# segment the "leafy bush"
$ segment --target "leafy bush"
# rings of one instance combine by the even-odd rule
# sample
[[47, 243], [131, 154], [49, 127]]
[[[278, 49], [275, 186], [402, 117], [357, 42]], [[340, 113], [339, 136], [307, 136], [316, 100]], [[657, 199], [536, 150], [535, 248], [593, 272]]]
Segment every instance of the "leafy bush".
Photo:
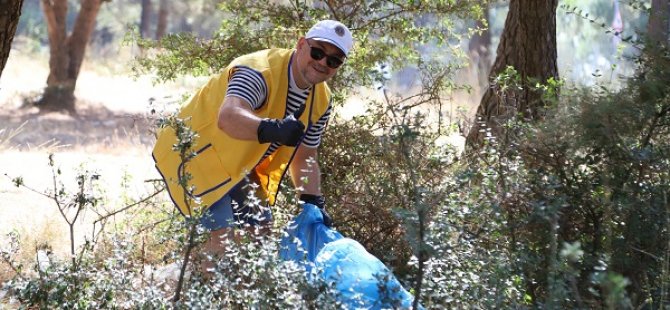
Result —
[[533, 304], [556, 308], [614, 308], [661, 307], [667, 303], [666, 289], [668, 274], [663, 262], [668, 260], [668, 195], [670, 187], [669, 169], [670, 107], [667, 69], [670, 64], [666, 49], [644, 48], [641, 54], [637, 73], [622, 90], [615, 91], [599, 86], [590, 89], [564, 88], [559, 102], [546, 110], [546, 119], [534, 124], [516, 123], [514, 118], [507, 125], [507, 136], [493, 138], [483, 153], [496, 155], [481, 157], [479, 164], [469, 164], [470, 173], [479, 176], [474, 186], [468, 186], [465, 191], [485, 193], [487, 182], [496, 189], [480, 203], [500, 210], [506, 244], [511, 261], [523, 283], [522, 290]]
[[232, 309], [265, 308], [270, 307], [279, 309], [302, 308], [334, 309], [339, 307], [335, 297], [337, 292], [325, 282], [309, 281], [304, 269], [294, 263], [281, 260], [276, 256], [278, 239], [249, 240], [240, 244], [229, 243], [224, 257], [216, 258], [217, 265], [211, 278], [205, 279], [198, 271], [199, 262], [190, 266], [191, 271], [179, 301], [173, 301], [176, 274], [170, 274], [167, 281], [154, 278], [157, 274], [149, 272], [133, 256], [138, 249], [129, 241], [133, 237], [126, 235], [115, 238], [113, 247], [104, 259], [97, 259], [93, 254], [82, 258], [76, 268], [65, 262], [53, 258], [49, 267], [38, 271], [38, 277], [18, 277], [6, 283], [11, 293], [25, 306], [34, 306], [42, 308], [93, 309], [139, 308], [148, 309], [182, 308], [186, 309], [208, 307]]

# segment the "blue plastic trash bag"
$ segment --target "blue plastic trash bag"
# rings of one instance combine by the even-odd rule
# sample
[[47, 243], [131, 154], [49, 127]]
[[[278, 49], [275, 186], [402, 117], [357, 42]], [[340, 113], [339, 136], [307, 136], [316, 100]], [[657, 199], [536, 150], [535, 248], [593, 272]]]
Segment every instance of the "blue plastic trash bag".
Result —
[[334, 230], [327, 227], [323, 224], [323, 217], [319, 209], [315, 205], [309, 204], [303, 204], [303, 210], [288, 226], [286, 230], [287, 235], [281, 240], [281, 244], [280, 257], [285, 260], [290, 260], [300, 263], [310, 271], [313, 264], [319, 251], [327, 243], [343, 238], [341, 234]]
[[279, 254], [282, 259], [294, 261], [303, 265], [308, 272], [315, 267], [320, 272], [314, 273], [322, 280], [333, 283], [339, 292], [340, 301], [349, 309], [408, 309], [412, 306], [413, 296], [405, 290], [386, 266], [378, 259], [366, 251], [361, 244], [350, 238], [345, 238], [338, 232], [325, 226], [321, 213], [316, 205], [304, 204], [303, 211], [294, 219], [286, 230], [287, 234], [282, 240], [282, 249]]
[[317, 254], [315, 267], [319, 270], [323, 270], [322, 277], [329, 282], [335, 281], [337, 289], [341, 292], [344, 303], [356, 308], [362, 307], [368, 309], [410, 309], [414, 297], [403, 288], [387, 267], [378, 259], [372, 255], [359, 243], [352, 239], [343, 238], [326, 244]]

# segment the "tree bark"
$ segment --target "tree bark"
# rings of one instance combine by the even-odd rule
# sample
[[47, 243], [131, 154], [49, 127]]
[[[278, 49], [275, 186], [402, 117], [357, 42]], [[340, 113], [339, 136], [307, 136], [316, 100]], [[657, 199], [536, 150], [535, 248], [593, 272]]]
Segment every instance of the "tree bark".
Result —
[[475, 148], [481, 145], [485, 136], [483, 128], [489, 128], [494, 136], [500, 136], [503, 132], [502, 123], [518, 114], [526, 120], [537, 119], [541, 117], [541, 108], [545, 106], [541, 92], [533, 89], [534, 82], [544, 83], [550, 78], [558, 79], [556, 36], [556, 12], [558, 0], [539, 1], [535, 0], [511, 0], [508, 13], [502, 35], [498, 46], [496, 59], [488, 76], [491, 81], [510, 66], [515, 68], [520, 78], [522, 89], [510, 88], [502, 90], [495, 85], [491, 85], [484, 94], [477, 111], [475, 122], [468, 134], [467, 141], [469, 146]]
[[41, 99], [37, 104], [42, 110], [53, 111], [64, 110], [71, 113], [75, 112], [75, 102], [74, 91], [85, 53], [86, 47], [92, 33], [102, 0], [82, 0], [80, 11], [76, 19], [72, 32], [68, 37], [66, 26], [67, 8], [67, 0], [42, 0], [41, 2], [47, 24], [50, 50], [50, 58], [49, 63], [50, 71], [47, 81], [47, 86]]
[[0, 36], [0, 77], [5, 66], [11, 50], [11, 45], [14, 37], [21, 12], [21, 9], [23, 4], [23, 0], [0, 0], [0, 7], [5, 8], [0, 11]]
[[151, 18], [153, 13], [152, 3], [151, 0], [141, 0], [141, 9], [140, 30], [140, 36], [145, 39], [149, 37], [150, 35]]
[[156, 40], [160, 40], [164, 35], [166, 31], [167, 26], [168, 12], [168, 1], [166, 0], [160, 0], [158, 16], [157, 28], [156, 33]]
[[647, 28], [649, 37], [653, 44], [661, 44], [666, 45], [668, 40], [670, 16], [670, 1], [666, 0], [652, 0], [649, 20]]

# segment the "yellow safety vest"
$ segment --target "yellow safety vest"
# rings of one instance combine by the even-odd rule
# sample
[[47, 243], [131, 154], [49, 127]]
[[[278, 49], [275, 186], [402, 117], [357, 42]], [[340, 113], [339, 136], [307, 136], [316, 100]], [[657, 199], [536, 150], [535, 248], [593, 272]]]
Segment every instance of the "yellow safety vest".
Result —
[[[175, 204], [183, 214], [188, 216], [193, 215], [194, 201], [198, 201], [204, 206], [210, 206], [228, 193], [235, 185], [252, 172], [258, 177], [262, 191], [267, 198], [270, 205], [274, 205], [281, 180], [295, 151], [294, 147], [282, 146], [261, 162], [263, 156], [269, 148], [270, 144], [262, 144], [253, 140], [240, 140], [233, 138], [218, 128], [218, 112], [224, 100], [230, 75], [240, 66], [250, 67], [262, 74], [268, 90], [266, 100], [262, 107], [254, 112], [260, 118], [281, 119], [285, 117], [288, 90], [289, 64], [293, 50], [283, 49], [269, 49], [242, 56], [234, 60], [219, 74], [215, 76], [192, 97], [181, 109], [178, 115], [198, 136], [192, 150], [197, 154], [185, 163], [181, 160], [179, 152], [172, 150], [177, 141], [174, 129], [167, 127], [160, 130], [152, 154], [158, 170], [166, 183], [169, 194]], [[326, 111], [330, 101], [330, 91], [325, 82], [314, 85], [307, 99], [305, 112], [300, 119], [309, 129], [309, 124], [315, 124]], [[192, 176], [185, 192], [178, 182], [187, 172]], [[189, 209], [185, 200], [191, 201]]]

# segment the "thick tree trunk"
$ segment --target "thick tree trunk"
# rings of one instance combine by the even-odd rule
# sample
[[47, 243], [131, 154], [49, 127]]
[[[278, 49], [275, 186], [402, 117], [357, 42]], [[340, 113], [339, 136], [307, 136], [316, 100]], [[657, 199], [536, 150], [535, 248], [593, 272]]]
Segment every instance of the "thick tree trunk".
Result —
[[141, 3], [140, 31], [140, 36], [145, 39], [150, 37], [150, 30], [151, 22], [153, 11], [152, 4], [151, 0], [142, 0]]
[[101, 0], [82, 0], [80, 12], [77, 16], [71, 35], [67, 35], [66, 23], [67, 9], [67, 0], [42, 0], [41, 2], [47, 24], [50, 49], [50, 58], [49, 62], [50, 72], [47, 81], [47, 86], [41, 99], [37, 104], [41, 109], [49, 111], [65, 110], [72, 113], [75, 111], [75, 104], [74, 91], [84, 57], [87, 44], [95, 25], [95, 21], [101, 4]]
[[476, 20], [476, 27], [479, 29], [485, 29], [480, 33], [474, 34], [470, 40], [468, 48], [471, 67], [475, 73], [480, 84], [487, 84], [487, 78], [491, 65], [491, 54], [490, 50], [491, 46], [491, 39], [489, 19], [489, 4], [483, 4], [484, 8], [483, 16], [483, 20]]
[[0, 0], [0, 7], [4, 8], [0, 12], [0, 37], [0, 77], [6, 64], [11, 48], [11, 44], [13, 40], [19, 18], [21, 14], [21, 9], [23, 4], [23, 0]]
[[652, 39], [652, 44], [659, 44], [667, 45], [669, 32], [670, 12], [670, 1], [666, 0], [652, 0], [647, 32], [651, 41]]
[[156, 33], [156, 40], [159, 40], [165, 35], [167, 26], [168, 14], [168, 5], [169, 5], [167, 0], [160, 0], [158, 16], [157, 28]]
[[483, 96], [476, 114], [476, 120], [467, 137], [468, 145], [474, 147], [481, 145], [484, 137], [484, 128], [490, 128], [492, 134], [499, 137], [503, 131], [502, 125], [506, 120], [519, 114], [527, 120], [540, 118], [540, 109], [546, 104], [542, 101], [541, 93], [533, 89], [534, 82], [544, 83], [550, 78], [558, 79], [556, 39], [556, 11], [558, 0], [539, 1], [535, 0], [511, 0], [503, 32], [498, 46], [496, 59], [489, 75], [491, 81], [509, 66], [515, 67], [522, 82], [522, 89], [510, 88], [503, 91], [495, 85], [491, 85]]

